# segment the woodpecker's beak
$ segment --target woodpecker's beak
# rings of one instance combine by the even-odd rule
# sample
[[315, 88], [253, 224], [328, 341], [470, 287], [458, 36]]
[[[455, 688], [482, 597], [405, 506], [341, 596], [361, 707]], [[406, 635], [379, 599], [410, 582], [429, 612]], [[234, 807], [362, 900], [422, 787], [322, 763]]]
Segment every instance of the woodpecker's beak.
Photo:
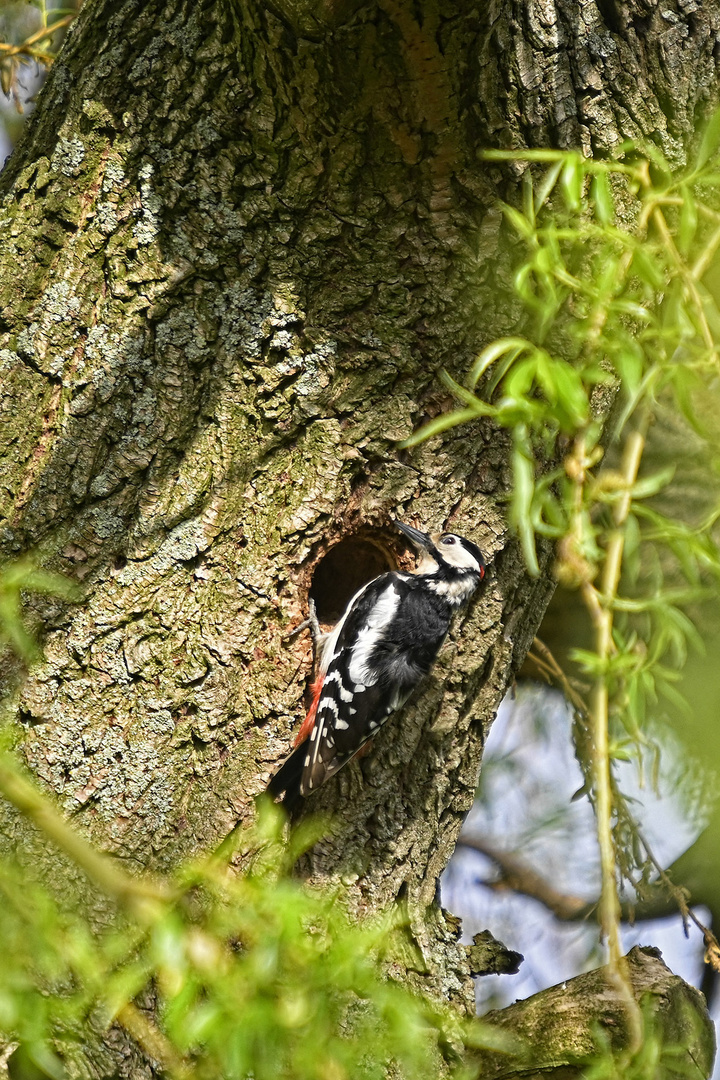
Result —
[[412, 543], [415, 547], [421, 551], [426, 552], [434, 546], [429, 535], [418, 530], [413, 527], [394, 520], [396, 526]]

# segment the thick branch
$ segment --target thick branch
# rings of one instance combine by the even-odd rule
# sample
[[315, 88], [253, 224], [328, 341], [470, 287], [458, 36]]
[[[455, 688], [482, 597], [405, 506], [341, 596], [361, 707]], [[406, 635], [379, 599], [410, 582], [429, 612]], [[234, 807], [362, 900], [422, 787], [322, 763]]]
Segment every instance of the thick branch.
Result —
[[[512, 1080], [516, 1077], [567, 1080], [583, 1075], [585, 1066], [599, 1055], [604, 1036], [611, 1051], [619, 1060], [618, 1074], [623, 1075], [622, 1063], [630, 1035], [625, 999], [609, 978], [609, 967], [604, 967], [552, 987], [503, 1010], [488, 1014], [484, 1019], [514, 1034], [523, 1047], [514, 1055], [486, 1052], [479, 1055], [483, 1080]], [[714, 1026], [707, 1012], [703, 996], [671, 972], [662, 961], [659, 949], [635, 947], [626, 957], [634, 998], [643, 1009], [646, 1043], [656, 1038], [661, 1047], [655, 1078], [659, 1080], [681, 1077], [703, 1080], [711, 1075], [715, 1052]]]

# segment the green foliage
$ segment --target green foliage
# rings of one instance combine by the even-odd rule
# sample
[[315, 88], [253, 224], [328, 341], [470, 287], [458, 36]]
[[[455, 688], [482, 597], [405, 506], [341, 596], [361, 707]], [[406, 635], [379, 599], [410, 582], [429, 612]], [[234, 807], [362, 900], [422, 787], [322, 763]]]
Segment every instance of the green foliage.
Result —
[[[506, 1045], [508, 1040], [477, 1024], [464, 1024], [449, 1011], [382, 975], [396, 958], [413, 950], [401, 910], [359, 923], [348, 914], [342, 889], [311, 890], [292, 878], [292, 866], [323, 829], [316, 823], [287, 834], [285, 813], [267, 800], [260, 801], [255, 827], [237, 832], [218, 854], [180, 867], [168, 881], [127, 876], [120, 866], [84, 842], [23, 775], [9, 752], [0, 755], [0, 793], [41, 830], [62, 856], [53, 890], [34, 878], [31, 868], [8, 859], [0, 860], [0, 939], [4, 944], [0, 987], [0, 1036], [20, 1044], [24, 1061], [53, 1079], [89, 1074], [85, 1056], [110, 1025], [119, 1024], [173, 1077], [273, 1080], [341, 1080], [345, 1077], [387, 1077], [389, 1069], [406, 1078], [427, 1076], [428, 1061], [447, 1062], [447, 1076], [474, 1076], [458, 1057], [463, 1046]], [[38, 650], [20, 615], [23, 593], [42, 592], [77, 599], [73, 584], [24, 560], [0, 572], [0, 636], [28, 662]], [[96, 899], [90, 904], [78, 894], [75, 872], [60, 871], [69, 862], [89, 878]], [[243, 865], [243, 873], [229, 867], [231, 857]]]
[[37, 656], [37, 647], [34, 638], [25, 625], [21, 615], [22, 593], [32, 592], [58, 596], [68, 600], [78, 599], [79, 594], [76, 586], [65, 577], [42, 570], [31, 559], [24, 559], [5, 566], [0, 572], [0, 643], [9, 644], [24, 661], [29, 662]]
[[[675, 407], [705, 442], [710, 485], [720, 462], [718, 432], [702, 420], [701, 398], [712, 395], [720, 369], [716, 332], [720, 329], [720, 311], [704, 277], [715, 264], [720, 243], [720, 215], [712, 206], [720, 180], [714, 160], [720, 135], [720, 113], [708, 124], [693, 165], [677, 177], [656, 150], [647, 160], [628, 144], [622, 161], [589, 161], [578, 154], [542, 151], [519, 154], [487, 152], [490, 161], [519, 160], [550, 166], [539, 178], [525, 171], [523, 207], [502, 207], [519, 257], [513, 285], [524, 306], [519, 331], [485, 346], [461, 386], [445, 373], [444, 380], [462, 407], [435, 420], [405, 442], [409, 446], [455, 425], [486, 416], [512, 435], [514, 484], [509, 517], [521, 540], [529, 570], [538, 574], [537, 537], [558, 541], [557, 575], [567, 586], [593, 584], [601, 573], [619, 507], [623, 507], [623, 581], [627, 594], [609, 597], [614, 616], [612, 656], [577, 650], [576, 659], [592, 678], [603, 672], [617, 686], [627, 687], [617, 717], [634, 736], [643, 727], [648, 703], [663, 695], [675, 699], [676, 671], [686, 660], [688, 645], [702, 645], [687, 609], [707, 599], [720, 578], [720, 552], [714, 533], [718, 512], [698, 522], [666, 514], [655, 497], [672, 487], [673, 467], [641, 473], [628, 484], [616, 464], [595, 471], [609, 445], [622, 445], [630, 431], [646, 432], [653, 411]], [[614, 397], [611, 439], [604, 419]]]
[[[534, 151], [524, 153], [486, 152], [487, 160], [526, 163], [521, 203], [502, 207], [514, 261], [513, 286], [522, 313], [516, 325], [480, 352], [463, 385], [444, 375], [460, 406], [407, 439], [406, 447], [459, 424], [489, 421], [507, 432], [512, 446], [513, 490], [508, 514], [532, 574], [539, 574], [538, 539], [555, 540], [557, 579], [579, 590], [594, 631], [593, 648], [575, 649], [574, 660], [593, 687], [587, 705], [576, 697], [578, 753], [597, 815], [603, 879], [600, 919], [621, 977], [615, 863], [631, 878], [637, 860], [648, 873], [649, 856], [613, 776], [613, 761], [657, 755], [651, 725], [669, 711], [686, 707], [677, 685], [690, 648], [703, 648], [698, 623], [720, 580], [717, 510], [720, 440], [717, 424], [720, 318], [715, 287], [720, 245], [720, 216], [718, 212], [720, 112], [707, 125], [693, 163], [676, 175], [657, 149], [624, 145], [617, 160], [591, 161], [574, 152]], [[679, 416], [705, 465], [704, 488], [712, 504], [700, 520], [686, 504], [672, 465], [653, 466], [652, 424], [658, 416]]]
[[[622, 407], [614, 425], [616, 441], [640, 406], [658, 401], [669, 388], [693, 425], [697, 425], [692, 396], [717, 374], [717, 346], [711, 327], [720, 327], [720, 313], [702, 278], [720, 245], [719, 216], [699, 195], [716, 181], [708, 163], [712, 145], [705, 136], [695, 164], [686, 175], [674, 178], [656, 151], [652, 162], [590, 161], [578, 154], [544, 151], [515, 154], [488, 151], [487, 159], [551, 163], [539, 181], [526, 171], [522, 209], [503, 205], [507, 225], [525, 250], [514, 272], [514, 288], [525, 309], [519, 332], [491, 343], [479, 354], [463, 387], [446, 374], [443, 378], [463, 407], [435, 420], [403, 443], [407, 447], [460, 423], [485, 416], [512, 433], [515, 484], [510, 516], [522, 539], [528, 567], [538, 573], [535, 536], [564, 537], [577, 525], [572, 478], [562, 466], [549, 475], [538, 468], [537, 459], [545, 460], [549, 450], [559, 456], [558, 436], [573, 437], [582, 432], [586, 454], [599, 460], [603, 424], [594, 420], [593, 398], [599, 386], [622, 395]], [[588, 506], [613, 505], [624, 493], [607, 475], [588, 492]], [[656, 494], [671, 478], [667, 473], [645, 478], [632, 490], [634, 501]], [[585, 554], [598, 549], [585, 534], [578, 548]], [[650, 182], [650, 164], [659, 170], [660, 183]], [[704, 562], [717, 570], [717, 559], [706, 551]], [[694, 530], [685, 529], [681, 542], [693, 540]], [[712, 227], [698, 230], [699, 220]], [[482, 397], [476, 390], [482, 379]]]
[[[0, 1032], [21, 1042], [27, 1056], [53, 1078], [84, 1071], [82, 1041], [119, 1021], [172, 1076], [310, 1080], [385, 1077], [390, 1066], [404, 1077], [426, 1077], [429, 1061], [454, 1058], [453, 1076], [474, 1075], [458, 1063], [457, 1050], [464, 1045], [503, 1045], [502, 1039], [477, 1023], [464, 1025], [447, 1011], [382, 976], [381, 969], [392, 962], [396, 938], [405, 934], [401, 914], [357, 923], [348, 915], [341, 890], [310, 890], [289, 876], [294, 861], [318, 832], [306, 828], [287, 839], [284, 813], [268, 802], [260, 804], [257, 825], [234, 838], [247, 868], [243, 874], [231, 871], [225, 859], [211, 858], [181, 867], [169, 882], [159, 883], [128, 878], [108, 860], [102, 888], [117, 902], [116, 918], [95, 929], [83, 905], [57, 902], [25, 869], [4, 862], [0, 879], [0, 932], [5, 948], [0, 986]], [[6, 760], [0, 769], [0, 788], [12, 795], [9, 777], [18, 777], [14, 766]], [[133, 1001], [156, 1009], [157, 1026]], [[86, 872], [93, 872], [80, 850], [71, 852]]]

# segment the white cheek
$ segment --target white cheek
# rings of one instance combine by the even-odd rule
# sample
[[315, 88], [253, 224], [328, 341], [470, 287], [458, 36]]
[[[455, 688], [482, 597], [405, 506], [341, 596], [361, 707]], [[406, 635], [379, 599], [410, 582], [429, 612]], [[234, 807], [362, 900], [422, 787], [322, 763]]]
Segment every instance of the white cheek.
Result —
[[455, 559], [455, 564], [460, 568], [479, 571], [479, 567], [477, 561], [467, 552], [462, 549], [460, 549], [453, 552]]
[[475, 566], [475, 561], [461, 548], [449, 546], [445, 548], [445, 559], [451, 565], [458, 568], [471, 568]]

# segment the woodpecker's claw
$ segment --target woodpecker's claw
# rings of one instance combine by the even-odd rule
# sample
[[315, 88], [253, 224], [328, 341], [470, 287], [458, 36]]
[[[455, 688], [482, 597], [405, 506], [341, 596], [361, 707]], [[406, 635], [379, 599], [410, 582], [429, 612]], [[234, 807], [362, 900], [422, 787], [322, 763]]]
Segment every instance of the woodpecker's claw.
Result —
[[322, 643], [327, 635], [321, 630], [317, 616], [315, 603], [313, 599], [309, 597], [308, 606], [308, 614], [307, 624], [310, 630], [313, 644], [313, 656], [314, 664], [318, 663], [317, 662]]
[[308, 604], [308, 617], [286, 635], [285, 640], [290, 640], [305, 629], [310, 630], [313, 647], [313, 660], [316, 664], [321, 644], [327, 635], [321, 630], [317, 616], [315, 601], [309, 597]]

